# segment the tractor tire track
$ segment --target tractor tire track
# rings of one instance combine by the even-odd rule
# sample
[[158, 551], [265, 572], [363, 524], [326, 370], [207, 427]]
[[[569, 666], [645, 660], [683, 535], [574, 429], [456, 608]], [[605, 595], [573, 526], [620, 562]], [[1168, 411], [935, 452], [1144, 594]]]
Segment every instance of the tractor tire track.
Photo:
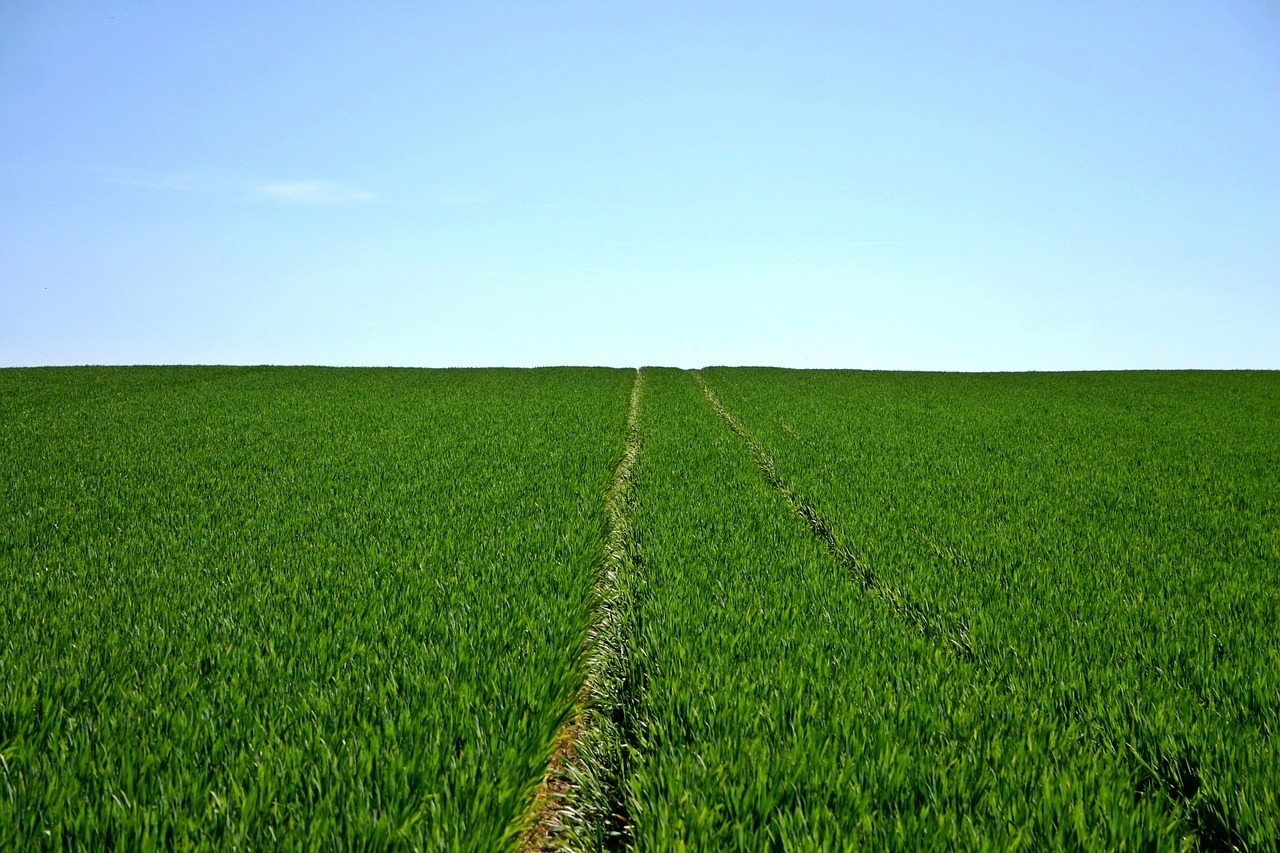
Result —
[[632, 587], [632, 514], [634, 469], [640, 448], [639, 410], [643, 386], [643, 373], [637, 369], [631, 392], [624, 447], [604, 497], [608, 528], [603, 557], [597, 567], [594, 614], [584, 648], [584, 676], [570, 716], [557, 734], [544, 775], [525, 816], [519, 849], [524, 853], [539, 851], [616, 849], [626, 845], [630, 833], [621, 793], [624, 741], [621, 709], [628, 668], [628, 647], [635, 615]]
[[[780, 493], [789, 507], [808, 523], [813, 533], [850, 572], [869, 595], [881, 601], [893, 613], [918, 627], [924, 636], [934, 638], [967, 666], [975, 667], [975, 677], [1001, 683], [1009, 674], [972, 645], [967, 624], [929, 604], [910, 600], [899, 590], [885, 583], [832, 533], [831, 526], [808, 501], [798, 494], [778, 473], [773, 459], [720, 402], [697, 370], [692, 374], [710, 405], [749, 449], [768, 482]], [[1240, 827], [1220, 798], [1197, 796], [1202, 786], [1196, 758], [1148, 738], [1135, 739], [1131, 733], [1110, 731], [1094, 726], [1081, 737], [1098, 755], [1114, 757], [1120, 754], [1130, 755], [1136, 768], [1134, 798], [1151, 796], [1153, 791], [1163, 791], [1193, 831], [1197, 840], [1196, 849], [1241, 850], [1247, 846]], [[1082, 724], [1068, 707], [1054, 706], [1049, 711], [1064, 733]], [[913, 528], [937, 555], [958, 564], [968, 563], [965, 558]]]
[[965, 661], [975, 661], [975, 654], [966, 625], [939, 612], [928, 604], [910, 601], [900, 590], [884, 582], [871, 567], [837, 539], [830, 524], [811, 503], [793, 489], [778, 472], [774, 460], [721, 403], [698, 371], [693, 371], [692, 375], [709, 404], [748, 448], [767, 481], [782, 496], [789, 509], [806, 522], [814, 536], [823, 542], [828, 550], [867, 594], [882, 602], [889, 610], [918, 628], [924, 636], [941, 638], [949, 650]]

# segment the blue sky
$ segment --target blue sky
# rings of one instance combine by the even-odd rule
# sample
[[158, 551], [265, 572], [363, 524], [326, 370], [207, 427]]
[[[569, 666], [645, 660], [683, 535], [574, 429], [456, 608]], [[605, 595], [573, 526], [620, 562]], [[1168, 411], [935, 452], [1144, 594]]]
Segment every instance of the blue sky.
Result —
[[1280, 5], [1267, 0], [1052, 2], [524, 2], [0, 2], [0, 365], [174, 363], [388, 365], [731, 364], [937, 370], [1035, 370], [1139, 368], [1280, 368]]

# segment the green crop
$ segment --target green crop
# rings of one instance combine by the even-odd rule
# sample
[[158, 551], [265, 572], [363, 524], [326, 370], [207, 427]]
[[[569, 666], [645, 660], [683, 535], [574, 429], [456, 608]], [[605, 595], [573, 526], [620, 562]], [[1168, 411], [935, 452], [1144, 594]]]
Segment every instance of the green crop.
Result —
[[1182, 832], [1160, 803], [1135, 800], [1128, 775], [1108, 764], [1081, 731], [1028, 719], [978, 663], [957, 654], [879, 605], [762, 474], [743, 442], [726, 427], [688, 374], [648, 371], [634, 527], [644, 575], [633, 661], [640, 698], [631, 709], [634, 746], [628, 802], [637, 849], [816, 849], [1088, 846], [1176, 844]]
[[1273, 742], [1280, 705], [1280, 597], [1273, 582], [1280, 555], [1276, 524], [1280, 483], [1280, 389], [1273, 374], [1156, 373], [962, 376], [719, 369], [703, 372], [716, 397], [772, 462], [776, 477], [819, 519], [867, 608], [933, 647], [943, 685], [933, 701], [944, 702], [953, 683], [969, 682], [993, 703], [975, 734], [995, 760], [962, 759], [915, 801], [950, 798], [943, 811], [966, 818], [981, 839], [1108, 847], [1174, 844], [1179, 836], [1203, 846], [1269, 847], [1280, 838], [1280, 759]]
[[339, 370], [311, 368], [79, 368], [0, 371], [0, 849], [634, 849], [638, 850], [1275, 849], [1280, 842], [1280, 588], [1280, 381], [1275, 373], [918, 374], [758, 369]]
[[578, 660], [590, 617], [589, 593], [606, 526], [601, 497], [620, 450], [632, 370], [402, 371], [171, 368], [5, 371], [0, 377], [0, 698], [0, 849], [141, 849], [149, 847], [497, 849], [511, 844], [578, 681]]

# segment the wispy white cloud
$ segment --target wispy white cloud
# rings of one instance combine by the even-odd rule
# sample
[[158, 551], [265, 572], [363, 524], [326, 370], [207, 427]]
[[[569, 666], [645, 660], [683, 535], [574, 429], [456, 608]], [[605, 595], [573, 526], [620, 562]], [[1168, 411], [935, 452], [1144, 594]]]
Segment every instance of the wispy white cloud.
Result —
[[354, 201], [371, 201], [377, 197], [374, 193], [357, 189], [335, 182], [323, 180], [301, 180], [299, 181], [281, 181], [258, 184], [253, 188], [259, 194], [282, 201], [304, 204], [323, 204]]
[[102, 174], [106, 183], [118, 185], [175, 191], [202, 192], [216, 192], [222, 189], [215, 181], [190, 173], [156, 174], [133, 173], [113, 168], [104, 168], [95, 170]]
[[94, 168], [106, 183], [117, 185], [178, 192], [195, 192], [237, 196], [299, 204], [323, 204], [374, 200], [378, 196], [374, 193], [331, 180], [257, 180], [221, 173], [168, 173], [131, 171], [112, 167]]

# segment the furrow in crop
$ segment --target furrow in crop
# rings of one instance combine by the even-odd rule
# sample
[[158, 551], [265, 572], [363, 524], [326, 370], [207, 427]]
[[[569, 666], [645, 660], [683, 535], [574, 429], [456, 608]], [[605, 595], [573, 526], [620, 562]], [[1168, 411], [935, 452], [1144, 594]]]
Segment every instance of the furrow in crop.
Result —
[[788, 507], [806, 522], [812, 532], [865, 590], [899, 616], [915, 625], [926, 636], [937, 636], [949, 650], [965, 660], [974, 660], [974, 651], [965, 625], [940, 614], [926, 602], [922, 603], [909, 600], [901, 591], [878, 578], [874, 569], [838, 540], [830, 524], [813, 505], [795, 490], [778, 472], [773, 458], [745, 429], [722, 404], [697, 370], [693, 375], [706, 399], [732, 432], [746, 444], [767, 481], [780, 493]]
[[557, 735], [543, 779], [532, 802], [521, 847], [523, 851], [566, 850], [595, 850], [625, 846], [629, 832], [621, 795], [623, 737], [620, 729], [622, 696], [626, 679], [628, 642], [634, 617], [634, 605], [629, 585], [632, 565], [630, 524], [634, 469], [640, 446], [639, 411], [643, 382], [643, 373], [637, 369], [631, 392], [624, 447], [604, 497], [609, 529], [594, 591], [594, 616], [584, 648], [584, 676], [573, 711]]

